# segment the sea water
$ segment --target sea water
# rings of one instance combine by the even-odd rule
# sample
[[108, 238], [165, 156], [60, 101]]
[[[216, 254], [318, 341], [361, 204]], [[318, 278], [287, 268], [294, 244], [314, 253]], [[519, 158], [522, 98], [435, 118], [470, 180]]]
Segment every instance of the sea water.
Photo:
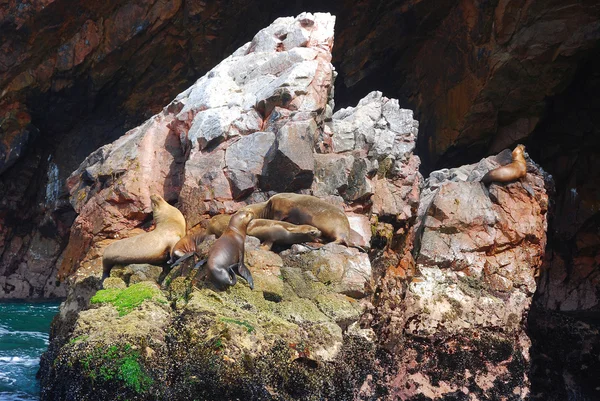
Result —
[[54, 316], [58, 311], [59, 303], [0, 303], [0, 401], [16, 401], [39, 400], [39, 384], [36, 379], [41, 354], [45, 351], [48, 345], [50, 324]]

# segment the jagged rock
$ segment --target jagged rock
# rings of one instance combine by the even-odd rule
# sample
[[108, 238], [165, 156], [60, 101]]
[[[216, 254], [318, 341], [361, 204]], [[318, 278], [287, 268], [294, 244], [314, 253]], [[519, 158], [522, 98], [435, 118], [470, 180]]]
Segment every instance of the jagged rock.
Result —
[[356, 245], [364, 247], [369, 247], [371, 243], [372, 235], [371, 223], [368, 217], [362, 214], [352, 213], [347, 213], [348, 218], [351, 229], [355, 231], [359, 236], [362, 241], [357, 241]]
[[130, 285], [144, 281], [158, 282], [159, 277], [163, 271], [162, 267], [148, 264], [133, 264], [127, 266], [123, 275], [126, 279], [125, 281]]
[[415, 217], [413, 212], [418, 204], [421, 177], [418, 171], [420, 160], [413, 154], [418, 132], [418, 122], [414, 120], [412, 111], [400, 108], [397, 100], [385, 98], [381, 92], [372, 92], [360, 100], [358, 105], [340, 110], [332, 116], [332, 121], [328, 123], [332, 132], [333, 151], [347, 156], [346, 163], [353, 157], [352, 165], [344, 165], [349, 172], [344, 176], [344, 180], [333, 181], [327, 170], [333, 169], [326, 166], [334, 160], [331, 156], [325, 156], [318, 159], [323, 166], [319, 172], [313, 190], [318, 191], [323, 187], [329, 190], [332, 185], [339, 185], [335, 188], [345, 200], [351, 202], [367, 197], [372, 194], [372, 212], [380, 216], [393, 217], [399, 221], [407, 221]]
[[[73, 226], [61, 268], [61, 276], [66, 276], [77, 266], [91, 258], [85, 251], [99, 239], [125, 232], [140, 224], [149, 214], [149, 194], [158, 193], [168, 200], [179, 199], [180, 208], [190, 225], [196, 225], [205, 213], [232, 212], [239, 207], [236, 200], [247, 196], [255, 190], [258, 181], [262, 189], [289, 190], [309, 188], [312, 182], [314, 163], [313, 151], [315, 132], [320, 125], [332, 80], [331, 51], [333, 39], [333, 18], [327, 14], [307, 14], [294, 18], [280, 18], [275, 23], [278, 27], [276, 36], [263, 32], [224, 60], [156, 115], [111, 144], [105, 146], [92, 153], [68, 179], [72, 205], [79, 214]], [[270, 100], [294, 114], [280, 112], [281, 126], [270, 133], [259, 130], [267, 118], [276, 125], [269, 107]], [[271, 46], [262, 44], [262, 40], [280, 41], [279, 36], [298, 35], [298, 30], [305, 32], [310, 41], [286, 41], [284, 50], [277, 46], [266, 52], [255, 50]], [[302, 47], [293, 47], [295, 43], [302, 43]]]
[[261, 173], [265, 164], [265, 158], [272, 145], [275, 140], [275, 134], [268, 132], [258, 132], [242, 138], [227, 148], [225, 157], [227, 169], [226, 174], [231, 184], [232, 194], [234, 199], [239, 199], [246, 196], [257, 188], [258, 181], [258, 177]]
[[281, 269], [283, 266], [283, 262], [280, 256], [272, 252], [256, 249], [252, 249], [246, 252], [247, 263], [254, 267], [252, 274], [254, 281], [256, 291], [261, 291], [265, 299], [276, 302], [280, 302], [284, 295], [285, 288], [283, 278], [281, 274]]
[[[157, 398], [184, 399], [195, 390], [199, 378], [205, 399], [249, 398], [275, 391], [285, 399], [302, 396], [345, 399], [365, 377], [375, 349], [372, 339], [343, 331], [358, 320], [368, 302], [356, 301], [371, 292], [371, 267], [367, 253], [336, 244], [327, 244], [316, 250], [296, 245], [281, 255], [261, 249], [259, 240], [247, 235], [245, 247], [246, 264], [254, 276], [255, 288], [252, 292], [243, 280], [225, 292], [217, 292], [209, 282], [200, 280], [205, 272], [192, 270], [194, 259], [172, 269], [161, 283], [164, 292], [154, 285], [162, 271], [159, 266], [133, 265], [113, 268], [106, 288], [90, 298], [87, 285], [79, 284], [81, 298], [72, 293], [61, 312], [63, 324], [72, 327], [46, 356], [42, 397], [48, 399], [65, 392], [92, 399], [139, 398], [153, 393]], [[149, 213], [145, 196], [165, 188], [179, 191], [179, 204], [189, 224], [197, 225], [209, 214], [235, 211], [246, 203], [266, 200], [269, 193], [255, 193], [257, 184], [262, 189], [292, 190], [312, 187], [316, 145], [323, 127], [323, 117], [332, 78], [331, 56], [333, 17], [327, 14], [303, 14], [295, 18], [282, 18], [258, 35], [177, 98], [161, 112], [114, 143], [94, 152], [69, 179], [73, 204], [80, 214], [74, 227], [80, 236], [72, 239], [63, 265], [80, 266], [77, 276], [92, 275], [99, 271], [101, 250], [112, 238], [144, 232], [139, 226]], [[135, 384], [112, 372], [119, 372], [124, 361], [135, 362], [139, 380]], [[356, 213], [351, 220], [368, 245], [368, 217]], [[344, 200], [326, 188], [322, 197], [342, 206]], [[345, 387], [322, 387], [323, 380], [353, 383]], [[202, 258], [212, 242], [204, 241], [198, 257]], [[76, 369], [71, 384], [59, 379]], [[353, 366], [359, 362], [366, 365], [358, 371]], [[217, 377], [212, 374], [214, 366], [222, 372]], [[98, 371], [106, 375], [97, 383]], [[352, 175], [354, 160], [346, 173]], [[97, 355], [111, 355], [111, 361]]]
[[325, 154], [315, 154], [315, 184], [313, 188], [313, 192], [315, 196], [326, 196], [333, 193], [342, 193], [348, 186], [348, 171], [353, 163], [354, 159], [351, 155]]
[[412, 154], [418, 131], [418, 122], [414, 120], [412, 111], [400, 108], [397, 100], [384, 98], [381, 92], [371, 92], [365, 98], [361, 99], [356, 107], [342, 109], [332, 115], [332, 124], [334, 151], [340, 153], [356, 149], [366, 149], [370, 157], [378, 160], [390, 156], [399, 161]]
[[[546, 174], [530, 161], [528, 175], [520, 182], [504, 184], [493, 183], [487, 188], [479, 181], [466, 181], [470, 177], [481, 176], [480, 170], [494, 164], [493, 157], [477, 164], [432, 173], [424, 187], [418, 214], [415, 253], [417, 274], [409, 280], [401, 298], [401, 309], [396, 309], [400, 295], [391, 286], [393, 275], [388, 275], [389, 287], [384, 284], [378, 312], [389, 319], [378, 332], [398, 358], [398, 372], [389, 383], [391, 394], [412, 399], [419, 397], [444, 397], [469, 392], [480, 400], [498, 392], [524, 398], [531, 392], [528, 376], [530, 341], [523, 327], [536, 287], [534, 277], [542, 262], [546, 240], [548, 201], [545, 185]], [[426, 353], [428, 360], [419, 364], [418, 370], [412, 370], [415, 358]], [[462, 365], [456, 363], [468, 360], [474, 362]]]
[[313, 121], [304, 121], [300, 122], [289, 122], [280, 128], [273, 147], [266, 156], [266, 162], [260, 180], [261, 189], [266, 191], [289, 192], [309, 188], [313, 180], [315, 164], [313, 150], [316, 125]]

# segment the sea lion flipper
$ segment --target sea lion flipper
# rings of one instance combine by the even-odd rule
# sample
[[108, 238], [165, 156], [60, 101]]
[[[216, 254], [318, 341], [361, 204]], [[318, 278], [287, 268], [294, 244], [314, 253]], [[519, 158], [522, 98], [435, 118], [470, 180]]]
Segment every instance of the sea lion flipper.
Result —
[[237, 266], [238, 264], [237, 263], [232, 265], [227, 268], [230, 278], [231, 282], [230, 285], [232, 286], [236, 284], [237, 282], [237, 278], [236, 274], [240, 274], [237, 271]]
[[204, 265], [207, 261], [207, 259], [203, 259], [201, 260], [197, 263], [194, 265], [194, 269], [198, 269]]
[[368, 253], [368, 248], [359, 245], [353, 244], [352, 244], [349, 246], [355, 248], [364, 253]]
[[103, 258], [103, 267], [102, 282], [107, 278], [110, 276], [110, 272], [113, 266], [113, 265]]
[[231, 267], [236, 274], [245, 279], [248, 283], [251, 289], [253, 289], [254, 285], [253, 278], [250, 271], [245, 265], [242, 261], [238, 263], [231, 266]]
[[178, 259], [172, 264], [171, 268], [173, 268], [177, 266], [195, 254], [192, 252], [185, 254]]

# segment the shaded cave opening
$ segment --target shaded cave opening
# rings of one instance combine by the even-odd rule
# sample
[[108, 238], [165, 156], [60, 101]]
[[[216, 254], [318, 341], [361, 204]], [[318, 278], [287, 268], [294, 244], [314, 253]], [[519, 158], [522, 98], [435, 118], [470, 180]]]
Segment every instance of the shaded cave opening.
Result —
[[545, 112], [535, 130], [525, 142], [531, 157], [553, 176], [556, 190], [551, 199], [545, 259], [527, 323], [532, 345], [531, 352], [532, 368], [532, 397], [549, 400], [600, 400], [600, 390], [597, 379], [600, 375], [600, 309], [597, 301], [600, 296], [600, 167], [600, 76], [600, 52], [598, 47], [581, 63], [570, 84], [563, 92], [547, 99]]

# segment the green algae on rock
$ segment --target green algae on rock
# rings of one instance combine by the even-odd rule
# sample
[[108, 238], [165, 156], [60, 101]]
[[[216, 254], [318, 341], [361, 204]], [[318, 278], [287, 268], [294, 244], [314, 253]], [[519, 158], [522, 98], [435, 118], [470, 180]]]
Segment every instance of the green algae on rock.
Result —
[[123, 316], [129, 313], [147, 299], [153, 299], [160, 303], [166, 303], [165, 297], [153, 282], [141, 282], [132, 285], [124, 289], [112, 288], [101, 290], [94, 295], [90, 301], [91, 304], [99, 304], [108, 303], [113, 305], [119, 313], [119, 316]]
[[139, 361], [141, 357], [139, 351], [133, 349], [128, 343], [124, 345], [98, 346], [79, 361], [84, 370], [94, 382], [109, 382], [116, 379], [129, 388], [137, 393], [141, 393], [148, 390], [154, 381], [143, 369]]

